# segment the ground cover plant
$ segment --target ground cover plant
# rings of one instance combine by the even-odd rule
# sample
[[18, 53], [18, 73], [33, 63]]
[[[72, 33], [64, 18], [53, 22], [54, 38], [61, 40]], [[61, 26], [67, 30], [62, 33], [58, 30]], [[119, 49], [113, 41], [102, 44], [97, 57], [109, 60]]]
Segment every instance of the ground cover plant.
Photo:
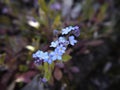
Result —
[[112, 0], [0, 0], [0, 90], [119, 90], [120, 77], [120, 70], [119, 72], [120, 64], [120, 45], [119, 41], [120, 37], [119, 24], [120, 17], [119, 10], [119, 0], [114, 1]]

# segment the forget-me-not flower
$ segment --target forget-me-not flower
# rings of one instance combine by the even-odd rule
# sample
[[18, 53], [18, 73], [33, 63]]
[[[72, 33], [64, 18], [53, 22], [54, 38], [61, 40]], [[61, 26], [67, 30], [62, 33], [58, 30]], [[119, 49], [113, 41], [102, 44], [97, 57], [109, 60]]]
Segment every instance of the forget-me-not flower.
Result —
[[49, 52], [44, 52], [42, 55], [42, 59], [44, 60], [49, 58], [48, 53]]
[[44, 59], [44, 62], [49, 62], [47, 63], [51, 64], [53, 60], [52, 59], [53, 55], [50, 53], [52, 52], [48, 53], [48, 58]]
[[75, 26], [73, 31], [72, 29], [73, 36], [74, 35], [77, 37], [79, 37], [80, 33], [80, 30], [78, 26]]
[[41, 77], [41, 81], [44, 83], [48, 81], [47, 80], [44, 76], [42, 79]]
[[58, 37], [59, 45], [63, 45], [65, 47], [69, 44], [69, 40], [68, 42], [65, 37], [59, 37], [59, 39]]
[[59, 43], [65, 43], [66, 41], [65, 37], [62, 37], [62, 36], [58, 38]]
[[39, 64], [41, 64], [43, 61], [43, 59], [47, 58], [47, 53], [45, 53], [42, 51], [38, 50], [37, 52], [33, 54], [33, 58], [35, 58], [35, 59], [34, 63]]
[[67, 34], [72, 30], [67, 27], [63, 29], [62, 30], [62, 35]]
[[35, 61], [35, 63], [39, 63], [43, 61], [46, 62], [48, 62], [44, 60], [48, 60], [49, 56], [48, 57], [48, 52], [44, 52], [39, 50], [34, 54], [33, 53], [33, 58], [37, 59]]
[[[78, 26], [72, 27], [74, 26], [71, 26], [67, 27], [63, 29], [62, 30], [61, 34], [63, 35], [61, 36], [59, 36], [57, 40], [52, 42], [51, 43], [50, 47], [54, 47], [55, 48], [54, 51], [48, 52], [44, 52], [40, 50], [39, 50], [35, 53], [33, 54], [33, 58], [35, 58], [35, 63], [37, 64], [41, 64], [42, 62], [46, 62], [50, 64], [54, 61], [57, 60], [61, 60], [62, 59], [62, 55], [65, 53], [65, 49], [66, 50], [68, 45], [70, 44], [71, 45], [75, 45], [76, 42], [77, 44], [77, 40], [75, 40], [75, 37], [78, 37], [80, 35], [80, 31]], [[66, 35], [67, 35], [68, 33], [68, 36], [63, 36]], [[73, 34], [72, 35], [72, 36], [69, 35]], [[56, 33], [58, 34], [59, 32]], [[55, 35], [57, 36], [59, 35], [57, 35]], [[70, 32], [72, 33], [69, 33]]]
[[33, 54], [33, 58], [37, 58], [42, 59], [43, 51], [38, 50], [37, 52]]
[[77, 39], [76, 41], [74, 36], [70, 36], [69, 39], [70, 44], [73, 45], [78, 42], [77, 41]]
[[58, 46], [59, 42], [57, 40], [52, 42], [51, 43], [50, 47], [54, 47], [54, 48]]
[[62, 55], [64, 52], [65, 54], [66, 47], [62, 46], [64, 45], [59, 45], [58, 48], [57, 46], [55, 50]]
[[60, 53], [56, 50], [55, 49], [52, 53], [51, 51], [52, 59], [53, 61], [57, 60], [61, 60], [62, 58], [62, 54]]
[[67, 27], [63, 29], [62, 30], [62, 35], [67, 34], [72, 30], [74, 30], [74, 27], [70, 26], [68, 27]]

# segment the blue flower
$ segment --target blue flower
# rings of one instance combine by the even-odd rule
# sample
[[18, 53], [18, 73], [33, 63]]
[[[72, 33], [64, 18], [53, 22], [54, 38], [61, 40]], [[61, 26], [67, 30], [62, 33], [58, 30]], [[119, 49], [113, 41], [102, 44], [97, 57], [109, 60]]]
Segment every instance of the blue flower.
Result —
[[38, 50], [37, 52], [33, 54], [33, 58], [37, 58], [42, 59], [43, 51]]
[[[57, 60], [61, 60], [62, 59], [62, 55], [65, 53], [65, 49], [66, 50], [68, 45], [70, 44], [71, 45], [75, 45], [76, 42], [77, 44], [77, 40], [75, 40], [75, 37], [78, 37], [80, 35], [80, 31], [78, 26], [72, 27], [74, 26], [71, 26], [67, 27], [63, 29], [62, 30], [61, 34], [64, 35], [68, 34], [68, 33], [73, 35], [71, 36], [67, 35], [66, 37], [64, 36], [62, 36], [58, 37], [58, 40], [51, 42], [51, 43], [50, 47], [54, 47], [55, 48], [54, 51], [48, 52], [44, 52], [40, 50], [39, 50], [35, 53], [33, 54], [33, 58], [35, 58], [35, 63], [40, 64], [44, 62], [46, 62], [50, 64], [54, 61]], [[56, 33], [57, 34], [60, 32], [55, 31]], [[57, 36], [59, 35], [55, 35]], [[72, 33], [69, 33], [70, 32]]]
[[66, 41], [65, 37], [59, 37], [58, 39], [59, 43], [65, 43], [67, 40]]
[[57, 60], [61, 60], [62, 58], [62, 54], [60, 53], [56, 50], [52, 52], [51, 51], [52, 59], [53, 61]]
[[70, 26], [68, 27], [67, 27], [63, 29], [62, 30], [62, 35], [67, 34], [71, 31], [79, 28], [78, 26], [72, 27], [74, 26]]
[[62, 29], [62, 35], [67, 34], [71, 31], [67, 28], [64, 29]]
[[54, 41], [53, 43], [52, 41], [50, 47], [57, 47], [59, 43], [57, 42], [59, 41]]
[[55, 50], [62, 55], [64, 52], [65, 54], [66, 47], [65, 47], [62, 45], [61, 45], [57, 47], [56, 48]]
[[33, 53], [33, 58], [35, 58], [35, 63], [41, 63], [42, 61], [47, 62], [47, 61], [49, 57], [48, 52], [44, 52], [39, 50], [34, 54]]
[[74, 30], [74, 27], [70, 26], [68, 27], [67, 27], [63, 29], [62, 30], [62, 35], [67, 34], [72, 30]]
[[39, 65], [43, 62], [43, 57], [42, 57], [44, 53], [43, 52], [43, 51], [38, 50], [37, 52], [33, 54], [33, 58], [35, 59], [34, 63], [36, 64], [40, 64]]
[[52, 59], [53, 56], [51, 51], [48, 55], [48, 58], [44, 59], [44, 62], [49, 62], [47, 63], [51, 64], [53, 60]]
[[76, 41], [78, 40], [73, 39], [76, 38], [74, 36], [70, 36], [69, 39], [70, 44], [73, 45], [78, 42]]
[[61, 45], [65, 47], [69, 44], [69, 40], [68, 42], [65, 37], [60, 37], [58, 38], [59, 44], [60, 45]]
[[46, 61], [50, 64], [54, 61], [52, 59], [48, 59], [48, 61]]
[[44, 60], [49, 58], [48, 53], [49, 52], [44, 52], [42, 55], [42, 59]]

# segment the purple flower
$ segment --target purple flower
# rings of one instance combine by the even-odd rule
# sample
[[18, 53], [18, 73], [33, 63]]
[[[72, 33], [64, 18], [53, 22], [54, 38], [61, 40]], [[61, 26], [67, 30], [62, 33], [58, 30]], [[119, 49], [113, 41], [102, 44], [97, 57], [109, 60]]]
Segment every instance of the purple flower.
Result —
[[41, 59], [35, 58], [34, 63], [38, 65], [42, 64], [43, 60]]
[[73, 45], [78, 42], [76, 41], [78, 40], [73, 39], [76, 38], [74, 36], [70, 36], [69, 39], [70, 44]]
[[47, 80], [44, 76], [42, 79], [41, 77], [41, 81], [44, 83], [48, 81]]
[[75, 26], [73, 31], [72, 29], [72, 32], [77, 38], [80, 34], [80, 30], [78, 26]]
[[58, 30], [53, 30], [53, 34], [54, 36], [58, 36], [59, 32]]
[[60, 10], [61, 8], [61, 7], [60, 3], [57, 2], [53, 4], [49, 7], [53, 10]]
[[75, 26], [74, 29], [79, 29], [79, 27], [77, 26]]

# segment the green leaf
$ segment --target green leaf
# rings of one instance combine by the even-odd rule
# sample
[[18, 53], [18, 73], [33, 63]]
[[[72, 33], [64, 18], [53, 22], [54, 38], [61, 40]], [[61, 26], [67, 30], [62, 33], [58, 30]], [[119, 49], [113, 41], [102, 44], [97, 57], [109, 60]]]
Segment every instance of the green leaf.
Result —
[[44, 77], [49, 81], [51, 77], [52, 72], [49, 64], [45, 62], [44, 65]]
[[50, 67], [52, 71], [54, 69], [54, 65], [55, 65], [53, 61], [52, 64], [49, 65], [49, 69]]
[[97, 17], [98, 21], [100, 22], [105, 18], [105, 14], [108, 7], [108, 4], [106, 3], [101, 6], [100, 11]]
[[72, 57], [70, 55], [66, 54], [64, 54], [62, 58], [63, 61], [65, 62], [69, 61]]
[[19, 68], [20, 71], [27, 71], [28, 69], [29, 68], [25, 65], [20, 65]]
[[10, 18], [4, 15], [5, 16], [1, 15], [0, 17], [0, 21], [1, 25], [6, 25], [8, 28], [11, 24], [11, 22]]
[[93, 13], [92, 8], [93, 10], [92, 5], [92, 1], [94, 0], [86, 0], [84, 5], [83, 6], [83, 20], [89, 19], [92, 15], [92, 11]]
[[6, 55], [5, 53], [4, 53], [0, 55], [0, 65], [4, 64], [4, 62]]
[[44, 68], [45, 72], [48, 72], [48, 63], [46, 61], [44, 64]]
[[50, 6], [53, 2], [54, 4], [54, 0], [50, 0], [49, 5]]
[[45, 0], [39, 0], [40, 8], [41, 6], [42, 10], [44, 10], [45, 13], [49, 13], [47, 12], [49, 11], [46, 3]]
[[59, 15], [57, 15], [54, 20], [53, 25], [55, 27], [59, 27], [61, 24], [61, 16]]
[[49, 81], [51, 77], [51, 71], [49, 71], [45, 73], [44, 77]]

